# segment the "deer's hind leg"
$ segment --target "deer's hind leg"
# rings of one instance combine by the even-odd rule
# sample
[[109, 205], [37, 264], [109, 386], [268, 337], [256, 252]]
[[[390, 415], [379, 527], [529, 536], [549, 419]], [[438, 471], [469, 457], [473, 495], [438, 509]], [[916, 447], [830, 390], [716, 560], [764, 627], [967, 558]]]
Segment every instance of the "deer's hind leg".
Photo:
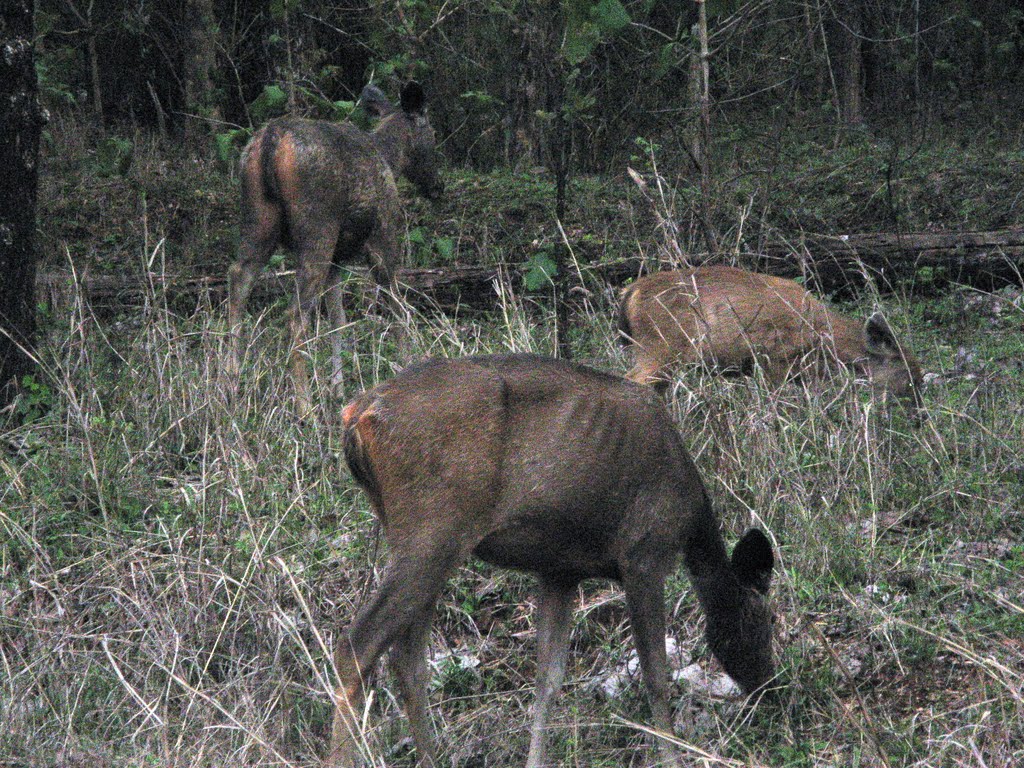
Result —
[[397, 278], [397, 271], [402, 259], [402, 248], [399, 233], [402, 216], [395, 189], [393, 204], [382, 205], [378, 217], [378, 224], [366, 239], [365, 248], [372, 276], [379, 290], [385, 297], [385, 305], [390, 309], [393, 319], [390, 327], [396, 344], [399, 360], [404, 362], [409, 355], [408, 310], [402, 299]]
[[228, 273], [229, 294], [228, 299], [228, 331], [230, 335], [226, 371], [236, 389], [240, 372], [241, 340], [241, 319], [257, 274], [269, 261], [283, 234], [284, 218], [280, 203], [266, 198], [261, 187], [251, 176], [259, 174], [258, 167], [250, 167], [258, 156], [259, 152], [250, 152], [247, 156], [246, 166], [243, 170], [239, 252], [237, 260], [230, 266]]
[[[332, 768], [347, 768], [357, 764], [362, 738], [360, 724], [365, 699], [363, 690], [380, 656], [391, 647], [396, 648], [392, 659], [406, 702], [411, 727], [421, 759], [432, 761], [434, 752], [426, 705], [426, 669], [425, 654], [434, 607], [448, 577], [465, 555], [456, 535], [431, 536], [430, 532], [399, 543], [392, 542], [391, 553], [381, 586], [368, 605], [356, 617], [346, 638], [339, 641], [335, 652], [339, 681], [329, 763]], [[392, 518], [402, 513], [390, 509], [387, 514]]]
[[344, 305], [345, 272], [342, 266], [350, 260], [347, 251], [351, 249], [351, 240], [343, 232], [338, 240], [332, 266], [328, 278], [329, 284], [327, 300], [330, 310], [331, 330], [330, 328], [332, 373], [331, 384], [331, 393], [336, 401], [342, 401], [345, 395], [344, 386], [344, 356], [346, 351], [355, 352], [355, 342], [350, 331]]
[[429, 673], [426, 656], [428, 648], [434, 609], [432, 604], [425, 612], [420, 620], [407, 628], [396, 640], [391, 653], [391, 664], [397, 678], [403, 699], [418, 758], [421, 763], [430, 766], [436, 765], [435, 742], [428, 711], [428, 695]]
[[296, 292], [290, 310], [290, 327], [291, 343], [290, 362], [299, 413], [304, 417], [312, 413], [313, 408], [309, 382], [309, 369], [307, 344], [311, 322], [325, 290], [339, 233], [338, 222], [311, 219], [295, 225], [292, 233], [299, 262], [296, 278]]

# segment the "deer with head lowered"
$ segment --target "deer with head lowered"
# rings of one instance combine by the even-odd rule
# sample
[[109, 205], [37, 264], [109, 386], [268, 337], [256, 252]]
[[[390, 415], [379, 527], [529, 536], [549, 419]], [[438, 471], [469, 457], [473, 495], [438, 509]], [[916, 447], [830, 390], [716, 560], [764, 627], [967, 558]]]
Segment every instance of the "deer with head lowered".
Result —
[[626, 378], [664, 390], [676, 369], [696, 362], [725, 373], [753, 374], [755, 364], [761, 367], [770, 383], [779, 385], [792, 376], [823, 376], [838, 362], [871, 379], [875, 390], [910, 401], [915, 410], [921, 408], [921, 369], [910, 350], [898, 340], [881, 314], [875, 313], [864, 323], [831, 310], [794, 281], [725, 266], [708, 266], [685, 270], [660, 272], [640, 278], [620, 293], [619, 326], [624, 342], [632, 346], [636, 363]]
[[343, 393], [342, 356], [345, 347], [341, 332], [346, 324], [339, 266], [366, 256], [375, 282], [385, 290], [394, 309], [398, 309], [395, 274], [400, 261], [403, 213], [395, 178], [405, 175], [428, 199], [437, 199], [442, 192], [434, 132], [427, 117], [424, 92], [416, 82], [404, 86], [397, 109], [375, 85], [365, 87], [359, 101], [369, 112], [382, 118], [370, 134], [351, 125], [286, 117], [272, 121], [257, 132], [244, 150], [241, 162], [241, 215], [239, 257], [229, 270], [228, 322], [231, 338], [226, 371], [236, 386], [240, 372], [241, 318], [255, 278], [280, 243], [293, 250], [297, 258], [296, 293], [290, 310], [291, 368], [300, 411], [307, 414], [312, 407], [304, 345], [313, 313], [326, 287], [332, 322], [332, 389], [339, 398]]
[[[335, 651], [339, 681], [329, 766], [358, 765], [364, 689], [379, 657], [387, 650], [403, 696], [419, 761], [432, 766], [435, 752], [427, 711], [427, 648], [435, 605], [449, 575], [471, 555], [501, 567], [534, 573], [539, 579], [536, 620], [538, 652], [537, 686], [527, 767], [544, 764], [546, 714], [564, 676], [576, 585], [587, 578], [609, 578], [622, 583], [655, 728], [671, 734], [665, 631], [664, 585], [680, 551], [705, 614], [708, 647], [745, 692], [759, 698], [774, 677], [770, 609], [765, 601], [775, 557], [764, 533], [752, 528], [737, 544], [729, 558], [706, 490], [665, 407], [650, 389], [580, 365], [533, 355], [500, 355], [424, 362], [361, 395], [343, 409], [343, 448], [349, 466], [380, 520], [390, 553], [378, 593], [360, 611]], [[673, 747], [662, 741], [667, 758], [678, 759]]]

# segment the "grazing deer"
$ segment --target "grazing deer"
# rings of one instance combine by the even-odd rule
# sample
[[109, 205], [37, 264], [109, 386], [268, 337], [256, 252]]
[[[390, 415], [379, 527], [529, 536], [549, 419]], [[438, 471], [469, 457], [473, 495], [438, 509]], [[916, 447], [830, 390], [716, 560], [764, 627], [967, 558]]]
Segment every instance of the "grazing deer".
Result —
[[[381, 521], [390, 552], [380, 590], [357, 615], [346, 638], [337, 644], [336, 663], [340, 679], [329, 766], [349, 766], [358, 762], [358, 728], [364, 704], [364, 687], [379, 657], [389, 648], [420, 761], [433, 765], [435, 754], [427, 710], [427, 647], [435, 604], [449, 575], [471, 555], [503, 567], [535, 573], [541, 580], [537, 606], [538, 680], [527, 767], [534, 768], [544, 762], [544, 730], [550, 703], [563, 681], [575, 590], [584, 578], [608, 578], [622, 582], [655, 727], [671, 734], [663, 588], [680, 550], [706, 617], [706, 634], [711, 651], [748, 694], [759, 695], [774, 677], [770, 613], [766, 598], [775, 556], [765, 534], [752, 528], [734, 548], [730, 562], [709, 497], [671, 419], [651, 390], [583, 366], [534, 355], [500, 355], [429, 361], [410, 368], [351, 402], [343, 411], [343, 447], [349, 467]], [[676, 757], [666, 742], [666, 756]]]
[[359, 99], [367, 110], [383, 119], [371, 134], [350, 125], [285, 117], [270, 122], [255, 134], [241, 158], [241, 217], [239, 257], [230, 269], [228, 319], [231, 338], [227, 370], [236, 386], [240, 370], [240, 320], [255, 277], [281, 243], [292, 249], [297, 257], [297, 292], [290, 311], [291, 368], [300, 409], [304, 414], [312, 410], [307, 365], [303, 348], [312, 314], [327, 286], [332, 322], [332, 387], [337, 398], [343, 395], [342, 354], [345, 346], [340, 331], [346, 325], [339, 265], [354, 261], [365, 251], [374, 280], [387, 291], [396, 308], [395, 272], [400, 261], [403, 213], [395, 178], [403, 174], [430, 200], [442, 194], [434, 132], [426, 115], [424, 91], [417, 83], [408, 83], [401, 92], [401, 108], [395, 108], [378, 88], [367, 85]]
[[620, 293], [619, 326], [625, 343], [632, 343], [636, 363], [626, 378], [663, 389], [676, 369], [687, 363], [700, 363], [727, 373], [752, 374], [756, 363], [762, 367], [769, 381], [777, 386], [794, 374], [824, 375], [836, 360], [871, 378], [876, 390], [911, 400], [915, 407], [920, 408], [921, 371], [915, 356], [898, 340], [880, 313], [873, 314], [865, 323], [833, 312], [794, 281], [724, 266], [708, 266], [685, 270], [660, 272], [640, 278]]

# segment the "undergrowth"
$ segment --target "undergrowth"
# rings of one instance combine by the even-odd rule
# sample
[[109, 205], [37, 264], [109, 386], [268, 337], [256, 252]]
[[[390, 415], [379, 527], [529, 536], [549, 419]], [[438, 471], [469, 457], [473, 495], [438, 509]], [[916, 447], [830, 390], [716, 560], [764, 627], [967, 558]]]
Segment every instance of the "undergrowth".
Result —
[[[385, 548], [368, 504], [341, 462], [337, 406], [329, 401], [327, 339], [313, 340], [315, 416], [297, 419], [285, 365], [288, 342], [281, 302], [252, 310], [238, 394], [222, 372], [227, 342], [223, 308], [211, 294], [165, 295], [166, 276], [222, 276], [235, 251], [237, 192], [232, 168], [197, 161], [147, 136], [113, 137], [117, 163], [108, 168], [93, 148], [106, 140], [57, 115], [51, 127], [40, 196], [44, 270], [144, 275], [151, 288], [136, 308], [98, 316], [74, 283], [43, 314], [38, 373], [3, 420], [0, 470], [0, 766], [137, 766], [315, 765], [325, 752], [331, 717], [332, 649], [378, 579]], [[784, 688], [778, 701], [753, 711], [680, 682], [674, 688], [676, 734], [690, 763], [729, 766], [1015, 766], [1024, 762], [1024, 382], [1024, 299], [1012, 287], [994, 295], [960, 288], [934, 299], [863, 296], [854, 313], [880, 302], [925, 365], [927, 418], [917, 426], [843, 376], [819, 388], [770, 391], [759, 379], [728, 381], [690, 370], [679, 379], [668, 404], [707, 483], [729, 542], [753, 523], [769, 532], [780, 558], [772, 591]], [[950, 136], [899, 144], [880, 138], [774, 134], [749, 121], [719, 132], [714, 210], [725, 242], [737, 253], [779, 233], [997, 228], [1022, 222], [1020, 151]], [[432, 711], [445, 765], [520, 765], [527, 751], [533, 668], [532, 579], [474, 562], [461, 569], [444, 594], [431, 638]], [[644, 739], [645, 706], [640, 682], [631, 674], [629, 624], [619, 589], [596, 581], [581, 588], [565, 689], [553, 709], [552, 763], [617, 766], [657, 758]], [[409, 202], [409, 257], [420, 265], [459, 263], [537, 264], [562, 238], [551, 225], [553, 180], [541, 169], [475, 174], [451, 168], [444, 203]], [[700, 242], [687, 163], [653, 140], [642, 140], [630, 162], [655, 190], [646, 198], [627, 177], [573, 179], [565, 233], [577, 266], [636, 254], [671, 261]], [[420, 300], [404, 319], [413, 357], [555, 349], [545, 290], [519, 293], [502, 280], [486, 311], [443, 312]], [[611, 297], [584, 280], [570, 334], [579, 360], [621, 373], [629, 366], [615, 335]], [[391, 376], [400, 367], [389, 319], [370, 315], [351, 323], [345, 382], [353, 394]], [[701, 616], [682, 570], [667, 594], [673, 666], [717, 670], [701, 638]], [[413, 763], [393, 680], [382, 673], [375, 688], [368, 741], [376, 765]]]
[[[286, 370], [287, 336], [278, 313], [253, 311], [237, 398], [221, 370], [227, 342], [222, 311], [205, 297], [186, 308], [153, 291], [143, 308], [112, 321], [98, 319], [77, 292], [68, 307], [51, 313], [40, 350], [40, 374], [4, 427], [0, 532], [0, 765], [313, 765], [325, 751], [331, 716], [332, 648], [378, 578], [384, 547], [365, 498], [340, 462], [337, 410], [329, 400], [326, 338], [314, 343], [318, 414], [297, 420]], [[773, 592], [784, 691], [778, 701], [753, 712], [680, 683], [675, 691], [677, 734], [690, 761], [704, 765], [863, 766], [1014, 766], [1024, 760], [1024, 545], [1024, 393], [1018, 357], [1024, 313], [1019, 295], [963, 292], [926, 304], [893, 300], [889, 310], [928, 370], [927, 419], [918, 427], [844, 377], [814, 390], [792, 385], [775, 394], [757, 380], [726, 381], [691, 370], [680, 379], [668, 404], [708, 485], [730, 543], [751, 523], [765, 528], [779, 549]], [[463, 567], [445, 592], [432, 635], [432, 712], [445, 762], [460, 766], [521, 764], [526, 752], [533, 669], [531, 579], [475, 563]], [[601, 687], [629, 658], [628, 620], [618, 588], [597, 581], [582, 587], [566, 688], [554, 708], [553, 763], [618, 766], [653, 756], [644, 738], [645, 706], [637, 679], [611, 697]], [[505, 286], [488, 313], [452, 314], [411, 310], [406, 320], [414, 356], [553, 350], [552, 319], [543, 302], [526, 301]], [[371, 316], [354, 321], [346, 377], [352, 394], [390, 376], [398, 366], [387, 319]], [[701, 617], [682, 571], [667, 594], [674, 666], [716, 667], [701, 638]], [[573, 330], [581, 357], [602, 369], [626, 370], [604, 295], [583, 298]], [[377, 765], [412, 762], [395, 687], [384, 673], [375, 688], [369, 743]], [[159, 243], [145, 260], [163, 264]]]
[[[715, 174], [708, 211], [722, 247], [738, 256], [759, 252], [765, 242], [799, 242], [802, 235], [998, 229], [1024, 225], [1024, 155], [1009, 137], [1001, 143], [986, 135], [886, 136], [854, 131], [838, 142], [834, 130], [802, 125], [772, 128], [743, 114], [723, 117], [714, 148]], [[138, 259], [138, 243], [166, 240], [166, 259], [178, 277], [223, 276], [237, 251], [238, 186], [235, 164], [197, 155], [168, 140], [141, 132], [124, 136], [91, 129], [78, 118], [58, 113], [48, 131], [41, 173], [40, 224], [43, 270], [64, 270], [69, 257], [80, 273], [117, 274]], [[679, 139], [637, 138], [627, 163], [604, 176], [578, 175], [570, 177], [564, 226], [569, 243], [584, 263], [611, 261], [637, 255], [662, 257], [665, 262], [704, 249], [697, 178]], [[542, 167], [480, 173], [460, 167], [445, 170], [446, 194], [436, 206], [409, 193], [407, 203], [410, 266], [438, 267], [453, 264], [505, 264], [514, 269], [561, 244], [561, 235], [552, 225], [555, 196], [554, 176]], [[628, 177], [628, 167], [659, 181], [660, 204], [677, 213], [665, 236], [675, 241], [659, 255], [664, 224]], [[109, 168], [98, 149], [113, 141], [128, 157], [123, 165]]]

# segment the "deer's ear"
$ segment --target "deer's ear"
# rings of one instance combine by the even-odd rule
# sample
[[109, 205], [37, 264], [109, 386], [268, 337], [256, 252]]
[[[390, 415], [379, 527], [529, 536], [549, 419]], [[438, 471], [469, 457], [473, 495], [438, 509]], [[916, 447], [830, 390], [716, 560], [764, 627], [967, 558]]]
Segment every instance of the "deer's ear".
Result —
[[735, 546], [731, 558], [732, 566], [741, 584], [753, 588], [762, 594], [767, 594], [775, 561], [771, 543], [765, 534], [757, 528], [748, 531]]
[[364, 87], [360, 95], [359, 103], [367, 113], [377, 117], [382, 117], [396, 111], [394, 106], [387, 97], [378, 87], [371, 84]]
[[881, 313], [875, 312], [867, 320], [864, 327], [867, 343], [867, 348], [869, 353], [883, 357], [900, 356], [899, 344], [889, 325]]
[[425, 94], [421, 85], [415, 81], [411, 81], [403, 87], [400, 97], [401, 109], [408, 114], [418, 114], [423, 112], [425, 106], [426, 100]]

